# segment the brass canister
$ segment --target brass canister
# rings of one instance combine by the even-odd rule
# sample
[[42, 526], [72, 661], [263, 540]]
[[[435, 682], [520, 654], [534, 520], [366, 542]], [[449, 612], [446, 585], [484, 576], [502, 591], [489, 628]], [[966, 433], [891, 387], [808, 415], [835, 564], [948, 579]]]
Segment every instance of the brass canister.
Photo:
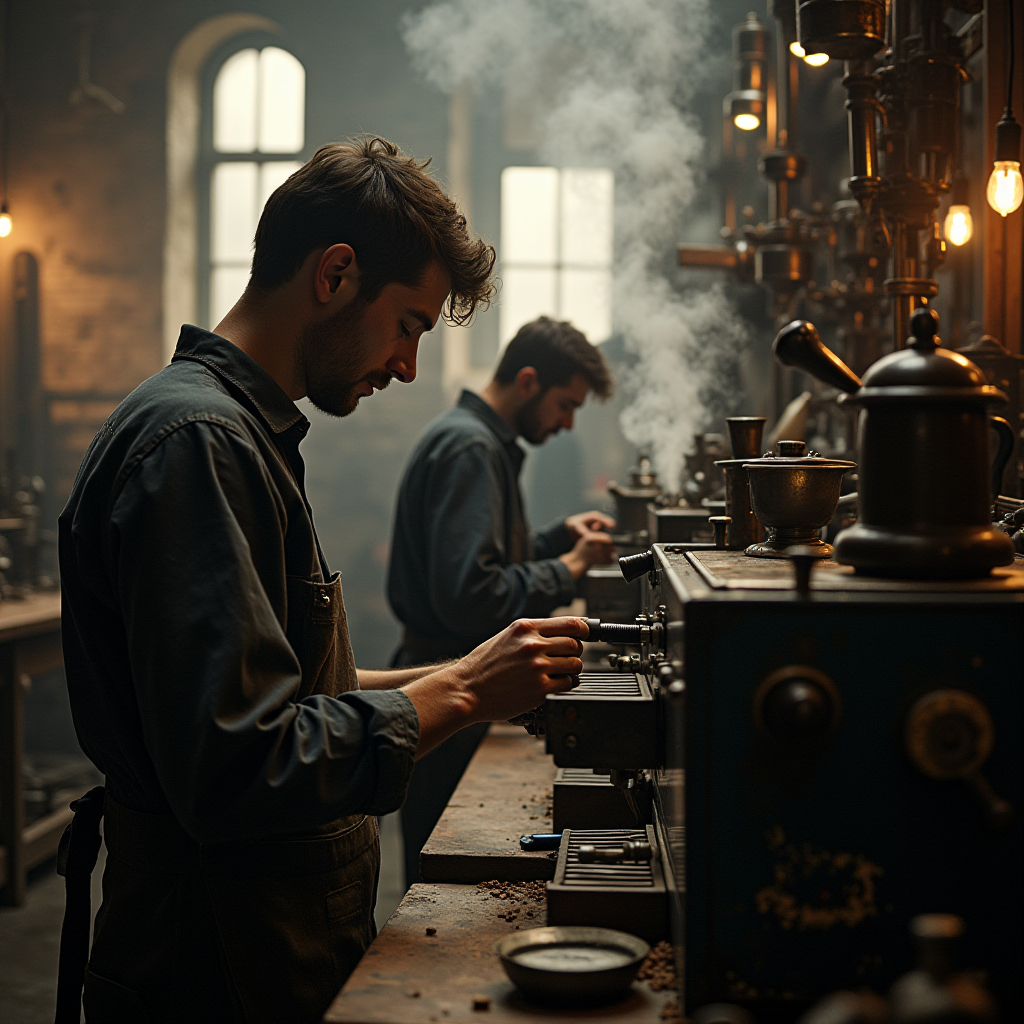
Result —
[[764, 539], [764, 530], [754, 515], [751, 505], [747, 470], [743, 469], [743, 464], [760, 456], [765, 417], [746, 416], [726, 418], [734, 458], [715, 462], [725, 473], [726, 515], [731, 518], [726, 537], [726, 548], [730, 550], [742, 550]]

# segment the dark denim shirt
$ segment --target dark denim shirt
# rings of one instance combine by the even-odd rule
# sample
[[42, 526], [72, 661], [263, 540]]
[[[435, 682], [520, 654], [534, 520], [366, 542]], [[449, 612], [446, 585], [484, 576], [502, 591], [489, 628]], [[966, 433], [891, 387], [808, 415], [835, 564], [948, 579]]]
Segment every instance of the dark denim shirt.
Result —
[[[410, 699], [399, 691], [347, 692], [332, 696], [303, 685], [303, 654], [287, 637], [289, 577], [322, 583], [330, 579], [305, 494], [299, 445], [310, 424], [272, 378], [252, 359], [229, 341], [195, 327], [184, 326], [172, 363], [135, 390], [114, 410], [91, 444], [59, 523], [65, 663], [73, 714], [82, 749], [105, 775], [112, 797], [133, 810], [172, 814], [199, 842], [244, 839], [300, 831], [355, 813], [382, 814], [396, 809], [404, 798], [418, 743], [419, 721]], [[356, 685], [346, 631], [342, 644], [349, 686]]]
[[436, 642], [438, 649], [463, 654], [519, 617], [542, 617], [575, 598], [575, 584], [567, 566], [556, 557], [572, 548], [573, 540], [561, 520], [531, 536], [519, 487], [519, 475], [525, 455], [512, 428], [478, 395], [464, 390], [456, 407], [436, 419], [422, 435], [407, 464], [398, 495], [387, 592], [392, 609], [410, 633]]

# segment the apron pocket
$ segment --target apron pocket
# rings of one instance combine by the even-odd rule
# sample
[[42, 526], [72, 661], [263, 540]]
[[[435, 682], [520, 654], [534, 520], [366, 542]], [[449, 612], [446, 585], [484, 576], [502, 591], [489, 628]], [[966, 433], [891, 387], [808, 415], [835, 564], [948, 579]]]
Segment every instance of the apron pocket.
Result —
[[328, 893], [326, 897], [326, 906], [327, 920], [331, 926], [341, 924], [355, 917], [364, 913], [364, 899], [362, 881], [358, 880], [343, 887]]
[[144, 1007], [138, 992], [102, 976], [87, 968], [85, 974], [83, 1001], [86, 1024], [148, 1024], [150, 1018]]

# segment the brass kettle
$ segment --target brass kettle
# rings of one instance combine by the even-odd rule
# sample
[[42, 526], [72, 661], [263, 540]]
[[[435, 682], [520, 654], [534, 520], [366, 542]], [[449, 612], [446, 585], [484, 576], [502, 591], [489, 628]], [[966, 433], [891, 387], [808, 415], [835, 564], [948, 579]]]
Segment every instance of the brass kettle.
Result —
[[[1013, 431], [1005, 419], [988, 415], [988, 407], [1008, 401], [965, 356], [942, 348], [937, 335], [939, 316], [932, 308], [922, 307], [913, 313], [908, 348], [885, 356], [869, 368], [862, 381], [822, 342], [813, 324], [796, 320], [781, 331], [773, 344], [776, 358], [784, 365], [797, 367], [844, 392], [838, 402], [861, 407], [858, 428], [859, 474], [859, 521], [836, 536], [834, 558], [867, 574], [903, 578], [976, 578], [1013, 561], [1014, 549], [1009, 537], [991, 522], [992, 480], [999, 481], [1014, 444]], [[990, 472], [989, 427], [998, 430], [1000, 442], [994, 466]]]

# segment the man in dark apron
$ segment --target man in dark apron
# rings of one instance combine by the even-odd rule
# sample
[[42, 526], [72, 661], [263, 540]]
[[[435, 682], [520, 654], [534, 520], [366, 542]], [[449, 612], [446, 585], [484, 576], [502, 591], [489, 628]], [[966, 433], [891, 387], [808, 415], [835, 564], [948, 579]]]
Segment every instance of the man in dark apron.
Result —
[[[313, 527], [299, 446], [310, 425], [293, 402], [305, 395], [326, 413], [342, 416], [392, 379], [413, 380], [419, 338], [442, 316], [460, 323], [491, 296], [492, 249], [470, 235], [452, 202], [418, 164], [381, 139], [324, 147], [269, 198], [257, 231], [252, 277], [244, 295], [213, 333], [185, 326], [171, 365], [139, 387], [109, 416], [86, 455], [60, 523], [65, 658], [72, 708], [81, 746], [106, 776], [104, 835], [108, 853], [84, 995], [86, 1022], [316, 1022], [370, 943], [379, 856], [375, 817], [401, 805], [415, 758], [466, 725], [516, 715], [571, 684], [585, 627], [575, 618], [518, 622], [455, 664], [394, 672], [360, 673], [353, 664], [339, 576], [327, 567]], [[60, 1010], [77, 1021], [77, 995], [70, 999], [63, 971]], [[74, 863], [85, 820], [71, 834]]]

